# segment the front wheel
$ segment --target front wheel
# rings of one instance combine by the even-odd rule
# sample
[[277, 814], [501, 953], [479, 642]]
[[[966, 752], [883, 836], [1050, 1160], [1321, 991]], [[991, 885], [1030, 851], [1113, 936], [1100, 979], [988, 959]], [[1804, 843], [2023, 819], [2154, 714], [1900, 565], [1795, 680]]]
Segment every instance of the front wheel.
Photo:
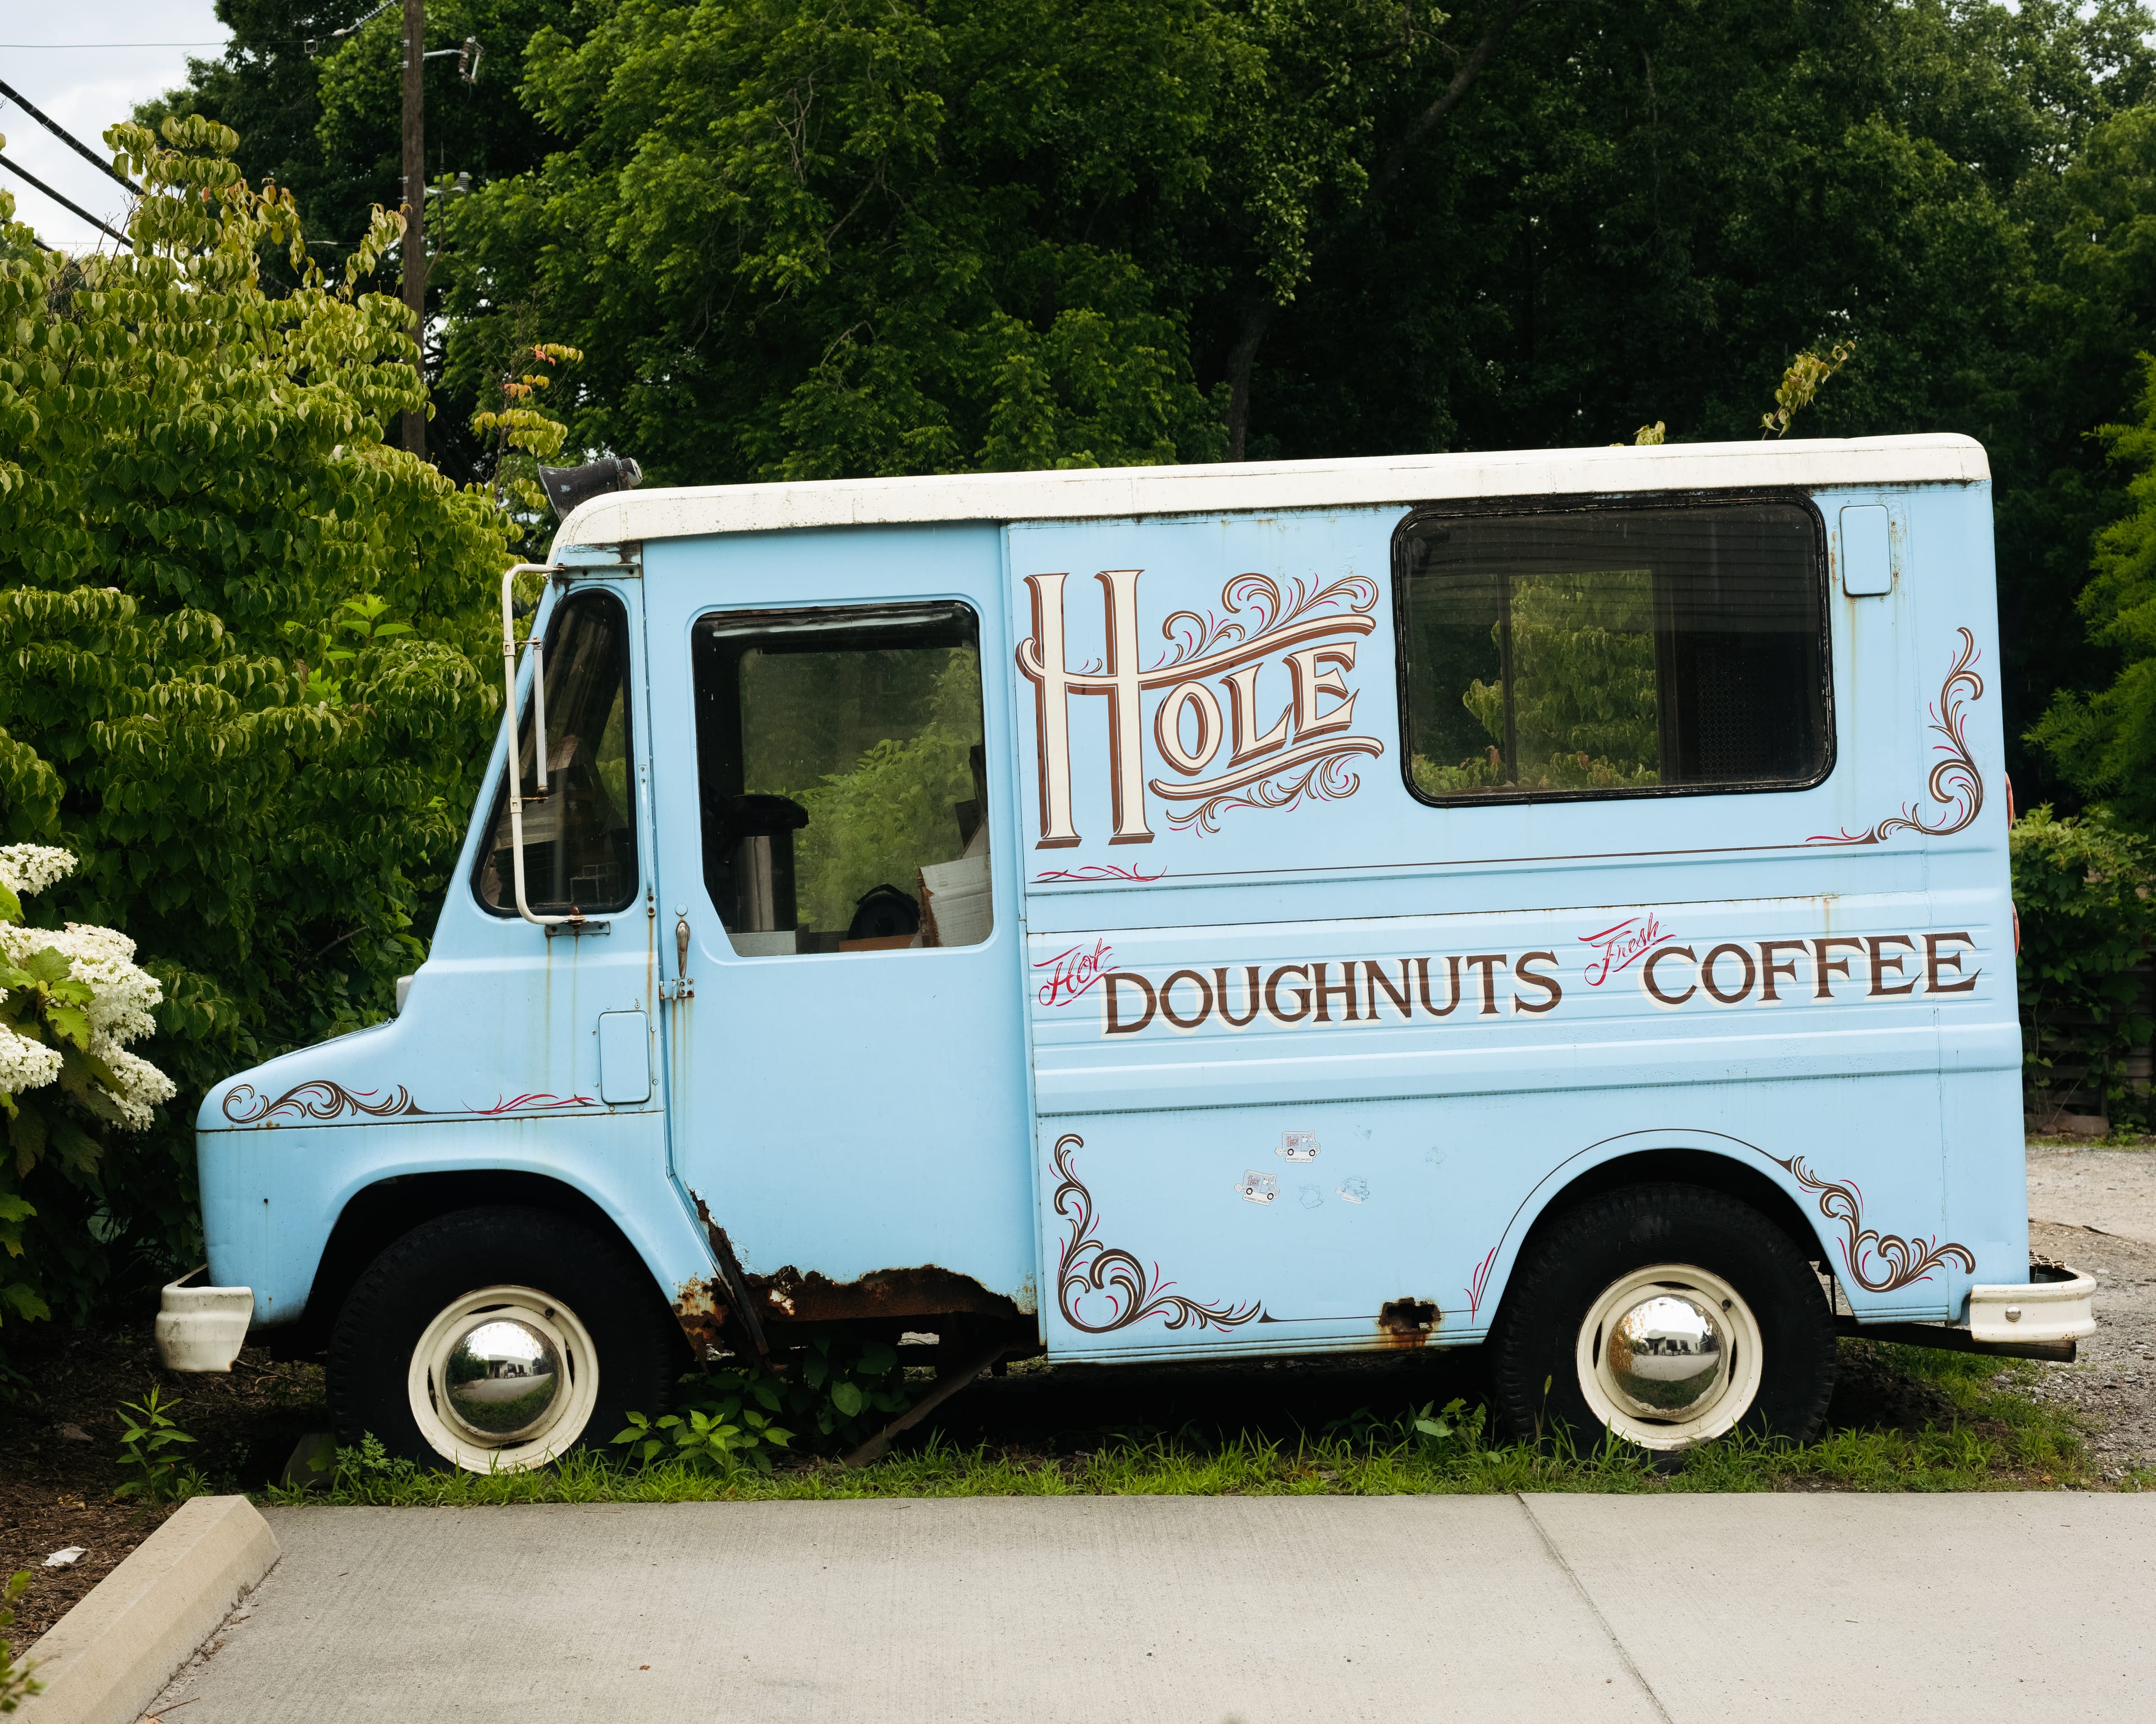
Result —
[[541, 1467], [582, 1444], [606, 1444], [632, 1409], [655, 1416], [667, 1408], [678, 1362], [671, 1326], [642, 1265], [617, 1242], [571, 1218], [542, 1210], [490, 1207], [458, 1212], [423, 1224], [388, 1246], [355, 1285], [336, 1320], [329, 1351], [329, 1398], [341, 1441], [353, 1445], [372, 1433], [390, 1453], [430, 1465], [444, 1461], [479, 1473]]
[[1736, 1430], [1804, 1440], [1822, 1421], [1835, 1372], [1832, 1315], [1812, 1266], [1779, 1226], [1744, 1203], [1711, 1189], [1670, 1185], [1628, 1188], [1592, 1199], [1562, 1216], [1530, 1246], [1515, 1270], [1491, 1341], [1496, 1397], [1510, 1428], [1522, 1438], [1563, 1429], [1584, 1445], [1600, 1442], [1606, 1433], [1651, 1452], [1675, 1452]]

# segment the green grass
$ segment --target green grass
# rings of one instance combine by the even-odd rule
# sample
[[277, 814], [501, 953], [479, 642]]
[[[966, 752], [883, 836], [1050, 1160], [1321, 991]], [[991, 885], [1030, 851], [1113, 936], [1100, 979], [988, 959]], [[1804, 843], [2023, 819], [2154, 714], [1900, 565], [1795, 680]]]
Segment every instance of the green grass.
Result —
[[[1707, 1444], [1659, 1468], [1637, 1452], [1613, 1447], [1584, 1454], [1561, 1444], [1501, 1443], [1488, 1436], [1483, 1410], [1454, 1408], [1432, 1418], [1446, 1433], [1429, 1435], [1412, 1413], [1387, 1419], [1361, 1413], [1327, 1430], [1281, 1440], [1249, 1431], [1105, 1436], [1094, 1448], [1070, 1454], [950, 1446], [934, 1438], [865, 1469], [846, 1469], [830, 1459], [808, 1459], [767, 1474], [745, 1464], [721, 1472], [663, 1460], [639, 1469], [613, 1456], [580, 1452], [545, 1473], [480, 1474], [420, 1469], [371, 1452], [345, 1451], [334, 1488], [326, 1495], [271, 1490], [271, 1501], [459, 1506], [521, 1503], [825, 1500], [1024, 1495], [1486, 1494], [1521, 1491], [1959, 1490], [2087, 1486], [2095, 1482], [2080, 1432], [2067, 1416], [2025, 1393], [2038, 1367], [1992, 1360], [1866, 1342], [1845, 1343], [1844, 1371], [1922, 1414], [1852, 1419], [1804, 1446], [1738, 1436]], [[2134, 1476], [2123, 1488], [2156, 1488], [2156, 1475]]]
[[2143, 1150], [2156, 1150], [2156, 1135], [2151, 1135], [2137, 1125], [2118, 1124], [2106, 1135], [2095, 1137], [2069, 1134], [2030, 1135], [2025, 1139], [2027, 1147], [2046, 1149], [2119, 1149]]

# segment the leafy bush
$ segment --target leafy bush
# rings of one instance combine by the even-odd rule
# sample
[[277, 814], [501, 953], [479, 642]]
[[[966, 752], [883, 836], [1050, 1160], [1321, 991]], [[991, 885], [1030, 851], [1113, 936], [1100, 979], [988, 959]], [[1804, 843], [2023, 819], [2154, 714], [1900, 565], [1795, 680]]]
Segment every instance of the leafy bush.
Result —
[[650, 1423], [644, 1413], [630, 1412], [628, 1427], [613, 1440], [628, 1446], [630, 1456], [642, 1467], [661, 1457], [713, 1474], [732, 1472], [744, 1460], [766, 1473], [771, 1469], [770, 1449], [788, 1447], [793, 1433], [778, 1425], [771, 1416], [778, 1410], [782, 1400], [767, 1380], [731, 1372], [739, 1382], [710, 1387], [706, 1400]]
[[866, 1438], [908, 1406], [896, 1351], [884, 1342], [842, 1336], [819, 1337], [804, 1348], [790, 1384], [789, 1411], [834, 1447], [853, 1447]]
[[[133, 965], [134, 944], [112, 929], [72, 923], [61, 931], [23, 927], [21, 895], [35, 893], [74, 870], [74, 858], [64, 851], [27, 845], [0, 847], [0, 1111], [7, 1119], [8, 1154], [0, 1157], [0, 1246], [12, 1260], [23, 1256], [22, 1224], [38, 1213], [24, 1192], [42, 1167], [45, 1183], [95, 1191], [109, 1130], [141, 1131], [152, 1123], [152, 1109], [174, 1094], [173, 1083], [153, 1064], [125, 1051], [125, 1044], [150, 1033], [162, 991], [156, 980]], [[0, 1317], [43, 1318], [50, 1311], [31, 1282], [0, 1274]]]
[[896, 1350], [886, 1343], [841, 1335], [817, 1337], [778, 1371], [721, 1366], [684, 1377], [681, 1412], [650, 1423], [643, 1413], [631, 1413], [629, 1427], [613, 1438], [643, 1468], [659, 1461], [686, 1462], [711, 1473], [731, 1473], [744, 1463], [768, 1473], [773, 1448], [789, 1448], [797, 1433], [776, 1423], [782, 1416], [811, 1431], [810, 1448], [831, 1450], [854, 1448], [908, 1405]]
[[2143, 965], [2156, 925], [2156, 844], [2121, 826], [2109, 811], [2099, 809], [2077, 818], [2058, 819], [2047, 805], [2030, 811], [2015, 823], [2010, 837], [2014, 895], [2020, 922], [2020, 1000], [2025, 1025], [2025, 1069], [2035, 1098], [2082, 1086], [2102, 1092], [2113, 1122], [2148, 1123], [2148, 1094], [2130, 1089], [2123, 1063], [2128, 1051], [2149, 1041], [2153, 1027]]
[[[193, 118], [109, 131], [122, 168], [144, 185], [123, 250], [74, 257], [41, 250], [0, 192], [0, 838], [65, 847], [83, 864], [32, 913], [124, 929], [160, 986], [149, 1058], [178, 1083], [178, 1104], [106, 1149], [94, 1176], [46, 1180], [30, 1214], [13, 1217], [13, 1277], [52, 1314], [79, 1320], [120, 1281], [147, 1284], [200, 1257], [189, 1104], [236, 1067], [387, 1016], [395, 978], [423, 955], [413, 928], [459, 841], [497, 686], [485, 653], [507, 529], [495, 506], [382, 440], [390, 420], [423, 403], [402, 303], [360, 287], [402, 221], [378, 210], [336, 285], [310, 265], [290, 194], [247, 185], [229, 158], [238, 139], [221, 125]], [[267, 292], [259, 265], [273, 248], [288, 255], [297, 287]]]

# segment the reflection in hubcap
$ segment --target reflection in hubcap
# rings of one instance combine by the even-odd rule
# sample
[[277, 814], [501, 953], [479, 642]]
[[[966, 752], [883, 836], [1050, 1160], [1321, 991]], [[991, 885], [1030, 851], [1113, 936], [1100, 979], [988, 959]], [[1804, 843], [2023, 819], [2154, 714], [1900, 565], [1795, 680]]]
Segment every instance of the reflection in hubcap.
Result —
[[544, 1421], [562, 1392], [561, 1361], [550, 1339], [536, 1328], [519, 1320], [488, 1316], [465, 1332], [451, 1351], [444, 1371], [446, 1410], [477, 1438], [491, 1444], [515, 1436]]
[[1633, 1413], [1652, 1418], [1682, 1420], [1694, 1416], [1716, 1398], [1725, 1385], [1730, 1360], [1716, 1315], [1691, 1297], [1661, 1290], [1633, 1305], [1608, 1329], [1604, 1357], [1611, 1388]]

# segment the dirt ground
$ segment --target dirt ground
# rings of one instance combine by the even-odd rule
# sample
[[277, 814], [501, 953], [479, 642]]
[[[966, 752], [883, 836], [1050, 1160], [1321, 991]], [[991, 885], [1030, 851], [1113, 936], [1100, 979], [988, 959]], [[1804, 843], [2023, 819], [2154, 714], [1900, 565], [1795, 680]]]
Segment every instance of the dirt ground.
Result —
[[[10, 1326], [10, 1361], [31, 1387], [0, 1408], [0, 1576], [26, 1567], [33, 1578], [9, 1636], [19, 1648], [49, 1627], [157, 1525], [160, 1514], [112, 1500], [121, 1427], [116, 1409], [155, 1386], [178, 1398], [177, 1423], [198, 1440], [185, 1453], [223, 1490], [258, 1490], [275, 1480], [300, 1436], [328, 1428], [320, 1367], [271, 1362], [261, 1349], [245, 1351], [230, 1377], [177, 1377], [158, 1366], [146, 1316], [132, 1326], [85, 1331]], [[1291, 1440], [1300, 1432], [1391, 1418], [1427, 1402], [1481, 1398], [1486, 1388], [1478, 1351], [1071, 1369], [1027, 1366], [955, 1397], [921, 1432], [954, 1444], [1035, 1454], [1071, 1454], [1114, 1439], [1240, 1430]], [[2031, 1146], [2029, 1155], [2033, 1247], [2098, 1276], [2100, 1329], [2075, 1366], [2045, 1366], [2035, 1393], [2072, 1409], [2087, 1427], [2098, 1464], [2108, 1480], [2156, 1466], [2156, 1151]], [[1846, 1352], [1829, 1417], [1836, 1428], [1917, 1428], [1946, 1413], [1931, 1390], [1895, 1376], [1862, 1349]], [[73, 1545], [87, 1552], [73, 1567], [44, 1567], [49, 1554]]]
[[2156, 1150], [2081, 1148], [2031, 1144], [2029, 1153], [2031, 1248], [2097, 1276], [2097, 1334], [2082, 1345], [2076, 1365], [2045, 1366], [2038, 1396], [2074, 1409], [2091, 1428], [2091, 1446], [2106, 1477], [2116, 1480], [2135, 1469], [2156, 1469]]
[[[0, 1405], [0, 1577], [26, 1567], [33, 1577], [8, 1637], [18, 1649], [44, 1630], [149, 1534], [164, 1514], [110, 1499], [123, 1476], [116, 1465], [122, 1427], [116, 1408], [138, 1400], [154, 1385], [177, 1400], [176, 1423], [198, 1440], [182, 1452], [222, 1489], [257, 1489], [277, 1477], [300, 1435], [327, 1425], [321, 1370], [310, 1365], [273, 1365], [261, 1349], [245, 1351], [231, 1376], [177, 1376], [159, 1366], [147, 1318], [131, 1329], [76, 1331], [49, 1325], [8, 1326], [8, 1361], [30, 1387]], [[70, 1567], [44, 1567], [46, 1557], [68, 1546], [83, 1546], [86, 1553]]]

